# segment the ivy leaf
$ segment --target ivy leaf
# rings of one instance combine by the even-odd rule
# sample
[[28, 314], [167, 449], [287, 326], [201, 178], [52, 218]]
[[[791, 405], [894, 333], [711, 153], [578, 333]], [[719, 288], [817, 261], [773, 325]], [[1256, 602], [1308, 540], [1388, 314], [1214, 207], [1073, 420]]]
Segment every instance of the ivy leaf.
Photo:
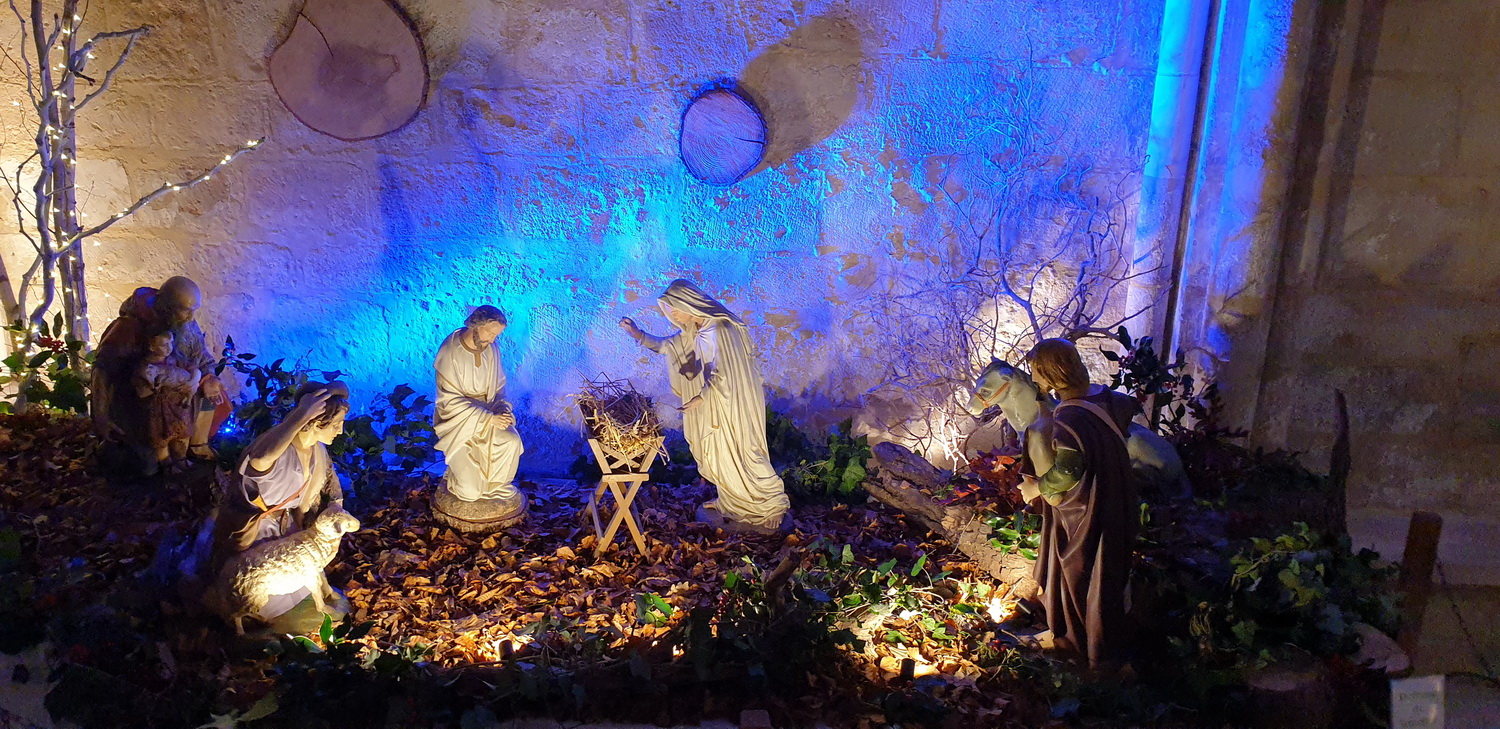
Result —
[[910, 572], [910, 576], [914, 577], [921, 573], [928, 560], [927, 555], [923, 554], [918, 560]]
[[1252, 620], [1246, 620], [1233, 624], [1231, 631], [1241, 645], [1248, 646], [1253, 645], [1258, 628], [1258, 624]]

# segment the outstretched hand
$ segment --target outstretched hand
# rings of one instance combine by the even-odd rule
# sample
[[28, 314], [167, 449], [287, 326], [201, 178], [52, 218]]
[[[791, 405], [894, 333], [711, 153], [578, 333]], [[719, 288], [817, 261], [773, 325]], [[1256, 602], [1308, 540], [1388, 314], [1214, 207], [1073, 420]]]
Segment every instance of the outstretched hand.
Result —
[[216, 404], [224, 402], [225, 395], [222, 383], [215, 375], [209, 375], [203, 375], [200, 379], [200, 386], [204, 397]]
[[680, 411], [686, 413], [697, 409], [703, 405], [703, 398], [700, 396], [694, 396], [677, 409]]
[[623, 317], [619, 322], [619, 327], [634, 339], [639, 342], [645, 335], [644, 331], [640, 329], [636, 323], [630, 317]]

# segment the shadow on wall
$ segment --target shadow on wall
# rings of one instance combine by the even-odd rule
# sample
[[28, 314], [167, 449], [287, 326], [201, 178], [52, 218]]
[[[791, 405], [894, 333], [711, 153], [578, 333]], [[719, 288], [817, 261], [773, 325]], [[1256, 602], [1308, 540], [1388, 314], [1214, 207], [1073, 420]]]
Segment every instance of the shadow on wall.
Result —
[[765, 117], [769, 137], [764, 159], [747, 177], [781, 165], [794, 155], [809, 148], [827, 138], [847, 121], [858, 98], [865, 55], [860, 31], [847, 19], [825, 15], [812, 19], [795, 29], [786, 39], [762, 52], [747, 65], [740, 80], [742, 89], [750, 95]]

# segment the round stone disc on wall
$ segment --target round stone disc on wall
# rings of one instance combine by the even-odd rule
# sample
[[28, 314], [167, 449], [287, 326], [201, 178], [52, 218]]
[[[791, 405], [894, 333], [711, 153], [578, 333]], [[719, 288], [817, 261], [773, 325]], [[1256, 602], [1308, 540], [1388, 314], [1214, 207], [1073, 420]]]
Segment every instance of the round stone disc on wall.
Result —
[[425, 103], [429, 76], [423, 43], [410, 19], [393, 0], [306, 0], [287, 39], [272, 53], [269, 66], [270, 79], [282, 103], [301, 122], [315, 130], [348, 142], [368, 139], [393, 132], [410, 122]]
[[767, 127], [759, 111], [749, 99], [731, 90], [720, 88], [703, 92], [691, 102], [683, 114], [680, 141], [681, 156], [690, 173], [699, 179], [714, 184], [731, 184], [741, 179], [758, 166], [764, 155], [767, 138]]

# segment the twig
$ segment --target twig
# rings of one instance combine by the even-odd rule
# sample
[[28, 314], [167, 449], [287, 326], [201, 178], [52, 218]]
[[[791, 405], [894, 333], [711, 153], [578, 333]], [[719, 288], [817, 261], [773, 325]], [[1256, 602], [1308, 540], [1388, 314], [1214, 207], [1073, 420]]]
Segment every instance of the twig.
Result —
[[96, 89], [84, 97], [85, 98], [73, 106], [75, 110], [81, 110], [93, 100], [109, 89], [117, 72], [125, 63], [139, 38], [149, 33], [149, 26], [143, 26], [129, 30], [104, 32], [95, 35], [75, 52], [69, 66], [83, 68], [84, 64], [76, 61], [81, 56], [85, 60], [97, 42], [113, 38], [124, 37], [128, 39], [125, 47]]
[[127, 217], [158, 198], [170, 192], [191, 188], [211, 178], [214, 173], [226, 166], [242, 155], [258, 147], [265, 139], [261, 138], [253, 141], [226, 156], [217, 164], [194, 177], [178, 183], [167, 183], [137, 200], [124, 210], [112, 216], [100, 224], [78, 231], [64, 242], [60, 251], [70, 250], [78, 246], [82, 240], [93, 236], [107, 229], [123, 218]]

